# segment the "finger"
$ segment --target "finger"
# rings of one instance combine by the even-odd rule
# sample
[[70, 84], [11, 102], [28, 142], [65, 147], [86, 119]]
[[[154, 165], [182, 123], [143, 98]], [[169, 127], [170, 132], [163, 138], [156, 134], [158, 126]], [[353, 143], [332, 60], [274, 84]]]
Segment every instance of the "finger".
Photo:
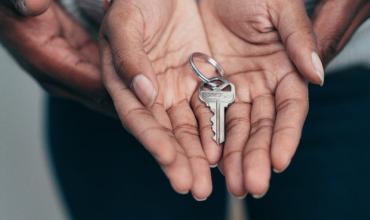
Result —
[[197, 123], [192, 111], [192, 110], [185, 100], [168, 110], [169, 116], [171, 120], [174, 133], [177, 139], [181, 145], [190, 161], [192, 169], [193, 177], [193, 185], [191, 190], [193, 195], [196, 200], [201, 201], [206, 200], [212, 192], [212, 187], [211, 174], [209, 164], [203, 151], [199, 136]]
[[[172, 187], [178, 192], [182, 194], [187, 194], [190, 190], [192, 186], [192, 182], [193, 178], [192, 176], [192, 172], [189, 159], [188, 159], [184, 150], [178, 143], [175, 147], [177, 152], [176, 158], [175, 162], [167, 166], [163, 164], [162, 168], [166, 175], [171, 181]], [[162, 105], [156, 103], [152, 106], [151, 111], [155, 119], [164, 127], [169, 130], [173, 130], [172, 126], [171, 121], [168, 114]]]
[[165, 165], [173, 162], [176, 157], [176, 151], [174, 147], [178, 144], [177, 143], [171, 131], [158, 123], [151, 112], [141, 104], [126, 86], [122, 82], [112, 67], [112, 56], [108, 44], [102, 40], [100, 43], [100, 49], [102, 57], [102, 67], [103, 79], [108, 91], [111, 96], [117, 111], [117, 113], [125, 127], [147, 148], [160, 163]]
[[62, 27], [63, 31], [62, 35], [71, 46], [80, 52], [82, 56], [83, 56], [92, 63], [99, 66], [99, 54], [98, 47], [96, 41], [92, 39], [91, 34], [86, 31], [77, 20], [72, 17], [62, 8], [58, 6], [52, 5], [51, 7], [58, 18]]
[[[113, 65], [113, 60], [109, 46], [104, 40], [100, 40], [100, 49], [102, 60], [102, 64], [103, 80], [112, 98], [118, 114], [123, 124], [144, 146], [154, 157], [159, 163], [169, 180], [174, 190], [180, 193], [187, 193], [192, 186], [192, 174], [190, 165], [174, 135], [171, 130], [163, 126], [166, 120], [163, 111], [159, 110], [153, 110], [153, 113], [143, 106], [134, 95], [121, 80], [115, 71]], [[155, 119], [161, 118], [162, 125]]]
[[266, 94], [264, 95], [259, 95], [253, 99], [253, 102], [251, 112], [251, 126], [250, 135], [243, 152], [243, 167], [245, 188], [256, 198], [261, 198], [267, 192], [271, 173], [270, 150], [272, 132], [274, 124], [275, 111], [274, 104], [274, 97], [270, 94]]
[[356, 15], [348, 29], [346, 31], [338, 45], [338, 53], [341, 51], [350, 39], [352, 36], [352, 35], [361, 25], [366, 20], [370, 17], [370, 2], [368, 1], [366, 1], [366, 5], [364, 5]]
[[174, 147], [177, 151], [177, 153], [176, 160], [171, 164], [167, 165], [163, 165], [161, 166], [163, 171], [169, 180], [171, 185], [174, 190], [180, 194], [188, 194], [191, 189], [192, 191], [193, 181], [193, 177], [192, 170], [189, 159], [188, 159], [186, 154], [179, 144]]
[[212, 125], [211, 118], [213, 114], [210, 110], [199, 98], [199, 91], [193, 95], [192, 100], [192, 108], [196, 117], [198, 121], [201, 140], [202, 145], [206, 156], [209, 163], [212, 167], [216, 166], [220, 159], [222, 152], [222, 147], [215, 142], [213, 138], [214, 134], [212, 130]]
[[350, 38], [354, 32], [362, 23], [365, 20], [370, 16], [370, 2], [366, 1], [365, 5], [363, 0], [355, 0], [353, 1], [321, 1], [319, 5], [315, 8], [315, 12], [312, 20], [315, 33], [316, 33], [319, 50], [325, 65], [337, 54], [338, 54]]
[[224, 151], [222, 161], [222, 169], [224, 173], [226, 180], [227, 186], [230, 193], [237, 197], [241, 198], [245, 196], [247, 192], [244, 186], [243, 174], [242, 159], [242, 155], [243, 149], [247, 142], [249, 134], [250, 128], [250, 119], [251, 107], [250, 103], [240, 102], [236, 102], [229, 107], [227, 111], [226, 118], [226, 141], [224, 147]]
[[318, 54], [316, 41], [310, 20], [309, 19], [305, 10], [304, 3], [302, 0], [294, 1], [286, 0], [288, 1], [271, 1], [278, 4], [270, 5], [272, 18], [274, 24], [277, 29], [286, 48], [289, 56], [301, 74], [312, 83], [323, 85], [324, 81], [324, 71], [322, 63]]
[[6, 5], [10, 3], [19, 14], [26, 16], [35, 16], [43, 13], [48, 8], [50, 4], [50, 0], [8, 0], [8, 3], [7, 1], [0, 3], [0, 4], [4, 4]]
[[149, 106], [153, 104], [158, 93], [158, 83], [150, 61], [144, 48], [144, 21], [140, 9], [131, 3], [124, 1], [114, 1], [112, 6], [105, 18], [105, 24], [106, 24], [102, 30], [108, 42], [113, 53], [113, 58], [117, 73], [123, 79], [127, 86], [131, 88], [144, 105]]
[[308, 91], [307, 86], [303, 79], [296, 73], [292, 73], [285, 76], [278, 86], [276, 92], [276, 103], [277, 115], [273, 135], [271, 153], [272, 164], [275, 172], [282, 172], [287, 168], [295, 152], [299, 143], [303, 126], [308, 110]]
[[[8, 48], [11, 53], [15, 53], [15, 57], [28, 61], [19, 63], [32, 74], [42, 84], [46, 84], [65, 89], [65, 91], [82, 99], [97, 100], [102, 100], [101, 94], [105, 91], [101, 83], [98, 65], [91, 62], [77, 49], [85, 46], [79, 43], [73, 45], [58, 31], [54, 31], [60, 26], [55, 27], [55, 22], [51, 21], [55, 18], [54, 9], [57, 10], [58, 6], [54, 6], [41, 15], [36, 18], [20, 19], [18, 17], [5, 12], [4, 10], [0, 10], [0, 27], [3, 31], [1, 35], [4, 45]], [[89, 51], [89, 57], [93, 57], [98, 60], [97, 44], [92, 41], [90, 36], [76, 23], [71, 29], [82, 29], [74, 34], [74, 38], [79, 39], [83, 38], [84, 41], [75, 40], [81, 42], [92, 42], [86, 51]], [[16, 55], [22, 53], [22, 58]], [[35, 31], [42, 33], [43, 34], [35, 34]], [[52, 29], [50, 24], [54, 25]]]

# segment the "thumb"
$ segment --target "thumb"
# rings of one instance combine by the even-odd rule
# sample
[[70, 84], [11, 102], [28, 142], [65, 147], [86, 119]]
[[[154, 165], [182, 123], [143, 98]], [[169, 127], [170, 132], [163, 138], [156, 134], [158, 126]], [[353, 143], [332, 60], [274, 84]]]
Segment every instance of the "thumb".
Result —
[[22, 15], [27, 16], [34, 16], [38, 15], [42, 13], [48, 8], [50, 4], [50, 0], [8, 0], [15, 10]]
[[144, 22], [140, 12], [138, 12], [138, 8], [128, 4], [114, 5], [117, 3], [122, 1], [115, 1], [109, 11], [105, 18], [105, 26], [103, 30], [104, 35], [110, 46], [112, 52], [114, 65], [117, 72], [120, 77], [125, 83], [136, 95], [145, 106], [151, 106], [154, 102], [158, 93], [158, 85], [156, 77], [153, 70], [152, 65], [144, 49], [144, 36]]
[[324, 81], [324, 71], [322, 63], [317, 51], [317, 43], [310, 20], [305, 10], [304, 2], [301, 0], [294, 1], [286, 0], [284, 1], [272, 1], [277, 4], [271, 6], [272, 21], [277, 29], [284, 44], [290, 58], [293, 62], [300, 73], [309, 81], [313, 83], [323, 85]]

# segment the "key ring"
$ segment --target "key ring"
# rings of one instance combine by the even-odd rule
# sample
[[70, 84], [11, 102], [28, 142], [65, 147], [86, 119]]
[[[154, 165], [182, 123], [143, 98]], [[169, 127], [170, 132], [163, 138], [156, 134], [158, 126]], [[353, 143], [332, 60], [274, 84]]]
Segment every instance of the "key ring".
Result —
[[222, 79], [224, 75], [224, 70], [220, 64], [214, 59], [207, 55], [199, 52], [197, 52], [190, 55], [189, 62], [192, 68], [192, 69], [199, 78], [206, 84], [207, 84], [213, 88], [217, 87], [219, 85], [216, 85], [218, 84], [211, 82], [215, 80], [215, 78], [221, 78], [219, 77], [207, 78], [197, 67], [194, 61], [194, 59], [195, 57], [203, 59], [208, 63], [214, 67], [219, 75], [220, 75]]

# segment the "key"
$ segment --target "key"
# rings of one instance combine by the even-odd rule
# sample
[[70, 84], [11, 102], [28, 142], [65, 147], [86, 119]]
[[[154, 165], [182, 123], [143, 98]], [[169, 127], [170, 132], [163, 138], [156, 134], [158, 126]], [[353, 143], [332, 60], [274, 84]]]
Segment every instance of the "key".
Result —
[[213, 81], [219, 80], [223, 83], [215, 87], [209, 87], [205, 82], [200, 88], [199, 97], [210, 109], [213, 114], [212, 118], [210, 119], [212, 123], [212, 130], [214, 134], [213, 138], [217, 144], [222, 144], [225, 140], [225, 112], [227, 107], [234, 102], [235, 98], [235, 87], [232, 83], [228, 81], [223, 78], [217, 77]]

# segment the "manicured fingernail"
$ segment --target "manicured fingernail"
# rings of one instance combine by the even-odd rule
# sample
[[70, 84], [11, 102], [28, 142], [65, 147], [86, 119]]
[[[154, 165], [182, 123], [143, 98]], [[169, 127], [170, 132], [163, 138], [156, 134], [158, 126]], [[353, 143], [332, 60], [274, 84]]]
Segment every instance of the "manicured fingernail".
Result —
[[25, 0], [14, 0], [16, 1], [12, 1], [14, 2], [14, 6], [18, 12], [25, 15], [26, 13], [27, 15], [27, 8], [25, 2]]
[[252, 194], [253, 198], [258, 199], [260, 199], [264, 197], [266, 193], [259, 195], [253, 195]]
[[215, 168], [219, 165], [217, 164], [212, 164], [211, 163], [210, 168]]
[[149, 106], [153, 104], [154, 101], [156, 96], [156, 92], [155, 88], [153, 84], [145, 75], [141, 74], [135, 77], [132, 82], [132, 87], [134, 90], [137, 96], [145, 106]]
[[316, 52], [313, 52], [312, 55], [312, 63], [314, 67], [316, 74], [320, 77], [321, 81], [321, 87], [324, 83], [324, 70], [322, 62], [320, 58]]

